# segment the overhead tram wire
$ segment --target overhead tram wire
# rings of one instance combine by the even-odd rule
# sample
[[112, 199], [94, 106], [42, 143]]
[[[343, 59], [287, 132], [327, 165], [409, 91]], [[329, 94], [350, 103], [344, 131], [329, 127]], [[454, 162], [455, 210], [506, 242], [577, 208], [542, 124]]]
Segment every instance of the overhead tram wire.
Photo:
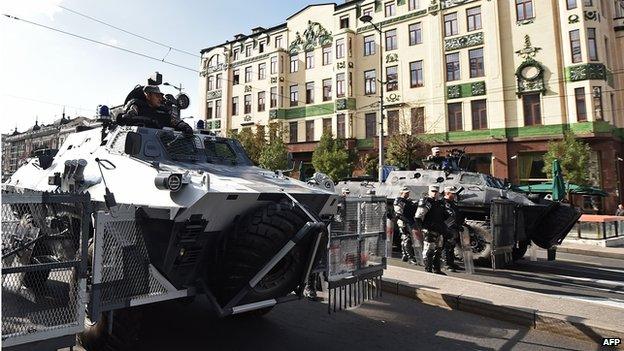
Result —
[[173, 46], [165, 44], [143, 36], [129, 31], [111, 24], [104, 21], [85, 14], [71, 9], [61, 5], [57, 5], [57, 7], [96, 22], [117, 30], [133, 36], [149, 42], [169, 49], [178, 52], [186, 54], [197, 58], [201, 58], [201, 56], [195, 54], [187, 51], [175, 48]]
[[191, 68], [162, 59], [152, 56], [128, 49], [107, 43], [62, 30], [31, 21], [6, 14], [2, 14], [6, 17], [15, 20], [20, 21], [43, 28], [77, 38], [87, 41], [105, 46], [140, 56], [149, 59], [161, 62], [196, 73], [199, 73], [199, 71], [195, 69]]

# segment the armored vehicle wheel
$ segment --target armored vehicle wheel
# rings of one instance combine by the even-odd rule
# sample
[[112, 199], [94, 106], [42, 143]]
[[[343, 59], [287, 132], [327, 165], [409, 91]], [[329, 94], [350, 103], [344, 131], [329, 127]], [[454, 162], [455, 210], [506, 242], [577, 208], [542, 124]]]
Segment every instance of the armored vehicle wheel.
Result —
[[141, 321], [141, 312], [135, 308], [128, 308], [113, 311], [112, 331], [109, 335], [109, 316], [108, 312], [102, 314], [100, 320], [96, 323], [91, 322], [87, 317], [85, 320], [85, 329], [82, 333], [78, 334], [78, 343], [88, 351], [92, 351], [135, 350], [138, 345]]
[[[492, 246], [491, 245], [492, 237], [490, 229], [487, 222], [482, 221], [466, 220], [466, 224], [469, 228], [471, 240], [473, 259], [476, 264], [481, 264], [485, 265], [490, 263]], [[461, 255], [461, 250], [459, 250], [459, 255]]]
[[[299, 208], [292, 208], [288, 203], [273, 203], [251, 212], [238, 222], [232, 235], [227, 238], [225, 253], [221, 267], [220, 290], [219, 297], [220, 303], [226, 303], [246, 285], [249, 281], [303, 226], [306, 222], [305, 214]], [[309, 240], [304, 240], [296, 245], [248, 294], [242, 302], [259, 301], [284, 296], [293, 291], [300, 282], [307, 259]]]
[[522, 259], [526, 253], [528, 248], [529, 241], [519, 241], [513, 248], [512, 255], [513, 261], [516, 261]]
[[[50, 274], [50, 270], [41, 270], [37, 271], [29, 272], [24, 273], [23, 281], [23, 285], [28, 288], [35, 290], [42, 289]], [[35, 245], [28, 264], [35, 264], [55, 262], [58, 261], [51, 254], [50, 250], [42, 243], [37, 243]]]

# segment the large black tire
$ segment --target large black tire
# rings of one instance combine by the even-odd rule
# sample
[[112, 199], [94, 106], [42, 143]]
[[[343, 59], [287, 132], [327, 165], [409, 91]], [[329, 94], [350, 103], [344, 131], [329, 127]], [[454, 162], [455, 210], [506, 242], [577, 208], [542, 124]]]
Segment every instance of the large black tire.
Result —
[[468, 229], [475, 233], [481, 238], [479, 242], [473, 248], [473, 260], [475, 264], [482, 265], [487, 265], [491, 263], [492, 241], [492, 236], [490, 228], [488, 222], [471, 220], [466, 220], [466, 225], [471, 229]]
[[85, 321], [85, 329], [82, 333], [78, 334], [78, 343], [88, 351], [104, 351], [127, 350], [137, 350], [141, 327], [141, 311], [136, 308], [127, 308], [125, 309], [117, 310], [113, 312], [113, 316], [112, 333], [108, 334], [108, 313], [102, 313], [100, 320], [96, 323], [92, 323], [87, 317]]
[[[273, 203], [251, 212], [238, 222], [232, 235], [227, 238], [225, 253], [222, 260], [218, 290], [218, 298], [221, 304], [225, 304], [243, 288], [249, 281], [306, 223], [306, 216], [299, 208], [293, 208], [287, 203]], [[296, 289], [301, 280], [308, 257], [310, 240], [303, 240], [294, 247], [249, 293], [241, 303], [257, 301], [284, 296]]]

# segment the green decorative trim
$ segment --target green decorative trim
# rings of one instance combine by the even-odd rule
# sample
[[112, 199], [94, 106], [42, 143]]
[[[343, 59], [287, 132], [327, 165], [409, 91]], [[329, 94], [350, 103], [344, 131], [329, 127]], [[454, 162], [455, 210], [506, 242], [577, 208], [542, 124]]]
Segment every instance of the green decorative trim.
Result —
[[465, 97], [480, 96], [486, 94], [486, 85], [485, 81], [478, 81], [480, 82], [467, 83], [456, 85], [447, 86], [447, 99], [453, 99]]
[[212, 91], [208, 91], [207, 94], [206, 100], [209, 100], [218, 99], [222, 97], [222, 90], [214, 90]]
[[406, 4], [406, 0], [397, 0], [397, 6], [401, 6]]
[[267, 53], [254, 57], [249, 58], [235, 62], [229, 65], [233, 68], [237, 67], [251, 63], [258, 61], [263, 60], [267, 58], [272, 54], [274, 53]]
[[382, 9], [382, 1], [380, 0], [375, 0], [374, 9], [375, 12], [380, 12]]
[[286, 109], [282, 109], [272, 110], [268, 113], [271, 119], [294, 119], [315, 116], [319, 116], [331, 114], [335, 113], [335, 105], [334, 101], [329, 103], [292, 108]]
[[586, 64], [582, 64], [571, 66], [565, 67], [565, 74], [566, 80], [572, 82], [576, 81], [589, 80], [603, 80], [607, 82], [610, 86], [613, 86], [613, 76], [612, 72], [608, 70], [604, 64], [600, 63], [590, 63]]
[[205, 129], [212, 129], [213, 121], [211, 120], [207, 120], [205, 123]]
[[[441, 8], [446, 9], [452, 8], [458, 6], [464, 5], [468, 3], [478, 1], [476, 0], [441, 0], [440, 3]], [[434, 2], [433, 0], [432, 3]]]
[[484, 43], [484, 37], [483, 32], [475, 33], [459, 37], [447, 39], [446, 38], [444, 42], [445, 50], [446, 51], [456, 50], [469, 47], [481, 45]]
[[[413, 18], [422, 17], [427, 14], [427, 9], [420, 10], [400, 16], [386, 20], [381, 22], [381, 27], [386, 27], [386, 26], [403, 22], [409, 20]], [[367, 31], [374, 29], [372, 25], [367, 25], [361, 27], [357, 29], [358, 34], [359, 33]]]
[[356, 99], [354, 98], [344, 98], [342, 99], [337, 99], [335, 105], [336, 103], [336, 109], [337, 111], [344, 110], [348, 110], [346, 109], [352, 110], [356, 109]]
[[221, 127], [221, 120], [215, 120], [213, 124], [213, 129], [220, 129]]
[[369, 149], [374, 148], [374, 138], [369, 138], [367, 139], [357, 139], [356, 142], [356, 147], [361, 150], [362, 149]]
[[310, 51], [319, 45], [323, 46], [331, 44], [333, 39], [332, 34], [319, 23], [318, 22], [308, 21], [308, 27], [303, 33], [303, 38], [299, 32], [296, 32], [296, 38], [289, 46], [289, 52], [293, 55], [303, 51]]

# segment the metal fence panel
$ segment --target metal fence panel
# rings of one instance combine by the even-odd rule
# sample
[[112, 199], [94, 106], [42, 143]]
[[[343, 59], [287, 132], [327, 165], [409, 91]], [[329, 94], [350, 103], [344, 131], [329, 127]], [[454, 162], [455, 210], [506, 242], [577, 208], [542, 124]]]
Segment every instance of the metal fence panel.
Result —
[[87, 249], [90, 215], [90, 198], [88, 194], [42, 193], [2, 193], [2, 336], [3, 346], [8, 347], [75, 334], [83, 330], [84, 326]]

